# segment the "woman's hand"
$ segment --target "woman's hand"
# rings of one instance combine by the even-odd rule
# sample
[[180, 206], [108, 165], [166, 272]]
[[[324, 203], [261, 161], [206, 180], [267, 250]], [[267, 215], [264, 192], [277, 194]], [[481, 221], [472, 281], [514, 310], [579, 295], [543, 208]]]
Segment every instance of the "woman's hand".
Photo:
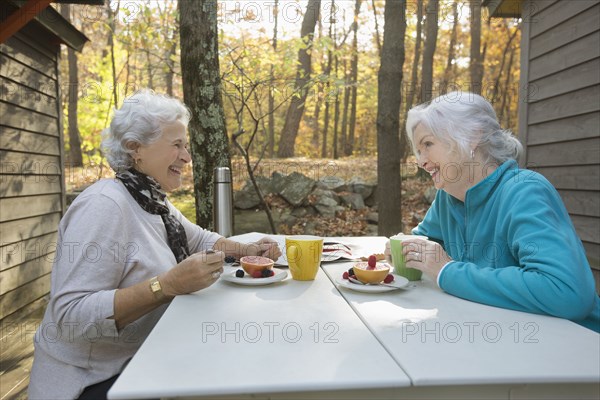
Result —
[[156, 308], [159, 304], [168, 302], [175, 296], [194, 292], [212, 285], [219, 277], [223, 271], [223, 264], [224, 254], [219, 251], [209, 250], [205, 253], [195, 253], [175, 266], [167, 272], [158, 276], [164, 297], [159, 300], [152, 291], [147, 280], [126, 288], [118, 289], [115, 294], [113, 319], [119, 330]]
[[209, 250], [206, 252], [201, 252], [193, 254], [164, 274], [159, 277], [163, 292], [167, 296], [172, 297], [179, 295], [191, 293], [205, 288], [213, 284], [223, 272], [223, 267], [224, 253], [220, 251]]
[[418, 269], [422, 271], [434, 280], [437, 281], [438, 276], [443, 266], [447, 263], [452, 260], [439, 243], [433, 241], [420, 238], [409, 238], [402, 241], [403, 252], [407, 267]]
[[275, 261], [279, 258], [282, 254], [277, 242], [272, 239], [268, 237], [262, 237], [259, 241], [252, 243], [246, 244], [245, 255], [254, 256], [260, 256], [267, 257]]

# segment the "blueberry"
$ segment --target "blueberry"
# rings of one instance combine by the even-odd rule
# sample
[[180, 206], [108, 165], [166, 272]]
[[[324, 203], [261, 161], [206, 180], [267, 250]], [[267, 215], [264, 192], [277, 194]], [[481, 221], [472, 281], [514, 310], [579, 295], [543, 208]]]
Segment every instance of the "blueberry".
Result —
[[235, 274], [235, 276], [239, 278], [243, 278], [245, 274], [245, 273], [242, 269], [238, 269]]
[[348, 271], [349, 276], [351, 276], [355, 275], [353, 268], [350, 268]]
[[236, 258], [232, 256], [231, 257], [230, 255], [225, 257], [224, 262], [230, 264], [235, 262], [236, 260]]
[[268, 269], [264, 269], [263, 271], [262, 269], [262, 277], [268, 277], [272, 276], [272, 271]]

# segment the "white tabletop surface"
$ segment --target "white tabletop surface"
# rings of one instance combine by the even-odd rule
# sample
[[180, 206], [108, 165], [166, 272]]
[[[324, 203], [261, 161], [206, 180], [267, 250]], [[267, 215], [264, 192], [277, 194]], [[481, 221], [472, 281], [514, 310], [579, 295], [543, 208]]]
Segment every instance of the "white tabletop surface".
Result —
[[[568, 320], [492, 307], [464, 300], [443, 292], [433, 281], [425, 277], [410, 289], [381, 293], [361, 293], [343, 288], [339, 290], [411, 378], [414, 386], [439, 385], [525, 383], [596, 382], [600, 381], [600, 335]], [[376, 252], [382, 252], [386, 242], [386, 238], [337, 238], [343, 242], [369, 248]], [[339, 278], [352, 264], [334, 263], [322, 266], [333, 281]]]
[[410, 386], [410, 380], [353, 311], [321, 269], [315, 280], [303, 282], [293, 280], [288, 276], [284, 281], [265, 286], [242, 286], [223, 281], [195, 294], [175, 298], [155, 328], [109, 392], [110, 399], [180, 396], [201, 396], [276, 393], [402, 387]]
[[[337, 287], [334, 283], [352, 263], [325, 263], [314, 281], [300, 282], [289, 278], [267, 286], [242, 286], [223, 281], [192, 295], [177, 297], [110, 391], [109, 399], [161, 397], [261, 395], [280, 394], [295, 393], [296, 398], [307, 398], [310, 393], [343, 393], [343, 397], [393, 398], [407, 395], [417, 398], [428, 398], [432, 395], [449, 398], [466, 398], [465, 393], [472, 393], [470, 398], [495, 397], [509, 393], [514, 397], [527, 396], [527, 391], [519, 392], [517, 384], [537, 384], [548, 397], [559, 398], [581, 392], [585, 398], [597, 398], [600, 375], [600, 335], [567, 320], [495, 308], [463, 300], [445, 293], [429, 280], [418, 281], [411, 289], [379, 293], [362, 293]], [[354, 251], [382, 253], [386, 238], [336, 238], [352, 246]], [[453, 391], [462, 386], [479, 388], [476, 392]], [[239, 241], [255, 240], [256, 234], [238, 236]], [[563, 382], [574, 386], [559, 386]]]

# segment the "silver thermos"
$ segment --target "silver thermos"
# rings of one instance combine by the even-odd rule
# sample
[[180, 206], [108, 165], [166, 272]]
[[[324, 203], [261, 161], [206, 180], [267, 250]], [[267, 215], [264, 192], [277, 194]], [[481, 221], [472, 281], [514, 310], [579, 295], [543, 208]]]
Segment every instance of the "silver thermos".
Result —
[[233, 236], [233, 214], [232, 191], [232, 186], [231, 173], [229, 167], [218, 167], [214, 169], [213, 209], [213, 223], [214, 231], [225, 237]]

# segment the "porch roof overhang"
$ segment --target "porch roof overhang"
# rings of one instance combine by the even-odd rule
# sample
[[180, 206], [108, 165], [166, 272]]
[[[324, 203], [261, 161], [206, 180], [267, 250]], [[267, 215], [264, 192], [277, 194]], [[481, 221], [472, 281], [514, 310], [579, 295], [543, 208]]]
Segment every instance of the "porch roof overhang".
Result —
[[0, 43], [4, 43], [7, 39], [23, 28], [29, 22], [34, 21], [39, 24], [51, 33], [60, 42], [80, 52], [84, 45], [89, 39], [65, 19], [54, 8], [49, 6], [51, 2], [67, 4], [66, 3], [97, 5], [103, 5], [105, 0], [4, 0], [2, 3], [2, 13], [3, 19], [0, 23]]

